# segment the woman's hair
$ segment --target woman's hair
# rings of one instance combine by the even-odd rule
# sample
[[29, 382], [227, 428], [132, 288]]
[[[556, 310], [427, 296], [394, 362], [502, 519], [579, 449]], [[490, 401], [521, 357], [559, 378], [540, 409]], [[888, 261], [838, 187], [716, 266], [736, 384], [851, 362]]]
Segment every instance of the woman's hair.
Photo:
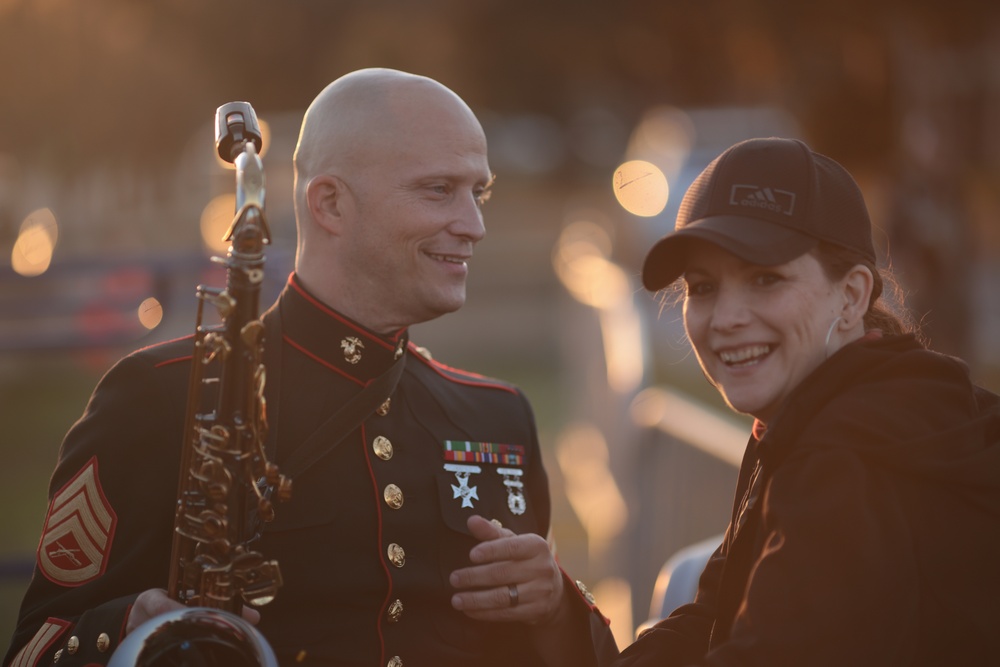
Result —
[[889, 268], [878, 269], [874, 264], [854, 251], [831, 243], [821, 242], [812, 252], [819, 262], [830, 281], [837, 281], [843, 278], [852, 267], [859, 265], [867, 267], [874, 278], [873, 289], [864, 318], [865, 332], [877, 329], [888, 335], [912, 334], [923, 343], [925, 342], [918, 323], [904, 305], [903, 291]]

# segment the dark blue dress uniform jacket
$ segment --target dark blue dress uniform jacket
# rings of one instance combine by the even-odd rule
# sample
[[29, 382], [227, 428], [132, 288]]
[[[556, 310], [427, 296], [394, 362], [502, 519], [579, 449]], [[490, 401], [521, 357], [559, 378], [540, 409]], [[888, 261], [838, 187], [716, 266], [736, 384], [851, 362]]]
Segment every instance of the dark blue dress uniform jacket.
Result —
[[[407, 341], [405, 329], [390, 337], [377, 336], [318, 303], [298, 284], [294, 274], [277, 302], [263, 317], [267, 333], [269, 456], [281, 467], [332, 413], [390, 367], [402, 349], [406, 367], [389, 399], [340, 441], [330, 432], [323, 457], [295, 478], [292, 500], [276, 505], [276, 519], [266, 527], [258, 550], [279, 562], [285, 584], [271, 604], [262, 608], [261, 630], [284, 665], [541, 665], [526, 643], [524, 625], [473, 621], [450, 607], [449, 572], [469, 564], [468, 552], [476, 543], [466, 528], [466, 518], [475, 512], [518, 533], [548, 534], [551, 504], [532, 412], [524, 395], [513, 386], [441, 365]], [[143, 589], [166, 586], [192, 344], [191, 337], [139, 350], [117, 363], [99, 383], [84, 414], [66, 436], [50, 486], [50, 502], [34, 575], [5, 664], [50, 664], [57, 650], [60, 665], [105, 664], [121, 639], [129, 606]], [[580, 643], [594, 644], [594, 660], [615, 650], [607, 624], [583, 588], [574, 596]], [[490, 449], [482, 444], [507, 446], [505, 462], [474, 461], [475, 455], [450, 453], [457, 449]]]

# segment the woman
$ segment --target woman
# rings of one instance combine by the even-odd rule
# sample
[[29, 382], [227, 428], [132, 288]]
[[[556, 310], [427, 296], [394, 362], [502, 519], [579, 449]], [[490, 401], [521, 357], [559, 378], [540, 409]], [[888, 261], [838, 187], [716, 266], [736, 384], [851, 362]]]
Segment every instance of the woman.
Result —
[[1000, 398], [972, 384], [962, 361], [927, 350], [909, 325], [885, 307], [867, 210], [858, 185], [840, 165], [796, 140], [769, 138], [737, 143], [708, 166], [684, 195], [674, 230], [651, 249], [643, 266], [643, 282], [652, 292], [680, 284], [686, 332], [706, 376], [734, 410], [756, 418], [740, 472], [733, 515], [723, 542], [703, 571], [696, 599], [640, 636], [620, 657], [616, 665], [810, 666], [999, 665], [1000, 649], [992, 639], [1000, 622]]

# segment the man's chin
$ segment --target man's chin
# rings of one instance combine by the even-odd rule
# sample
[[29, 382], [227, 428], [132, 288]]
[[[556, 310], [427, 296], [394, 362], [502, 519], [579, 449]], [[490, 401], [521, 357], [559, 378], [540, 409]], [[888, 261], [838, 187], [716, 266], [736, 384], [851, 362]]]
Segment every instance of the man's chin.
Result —
[[426, 309], [413, 324], [417, 324], [434, 320], [440, 317], [460, 310], [465, 303], [465, 297], [463, 293], [460, 298], [458, 297], [446, 299], [442, 299], [432, 304], [428, 304]]

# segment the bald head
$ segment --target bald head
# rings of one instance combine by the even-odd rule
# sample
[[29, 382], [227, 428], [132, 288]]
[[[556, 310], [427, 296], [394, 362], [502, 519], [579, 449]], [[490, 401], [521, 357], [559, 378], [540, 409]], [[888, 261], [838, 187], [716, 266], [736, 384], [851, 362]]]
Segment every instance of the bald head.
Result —
[[466, 103], [448, 88], [430, 78], [387, 69], [364, 69], [341, 77], [325, 88], [307, 109], [295, 153], [295, 208], [298, 237], [295, 271], [302, 283], [319, 300], [377, 332], [387, 332], [455, 310], [464, 303], [466, 268], [474, 247], [486, 232], [480, 208], [492, 180], [484, 130]]
[[481, 132], [478, 120], [463, 100], [447, 87], [430, 78], [385, 68], [370, 68], [351, 72], [330, 83], [312, 102], [305, 114], [294, 156], [296, 203], [300, 203], [309, 180], [318, 174], [357, 174], [382, 164], [400, 145], [405, 136], [422, 130], [428, 124], [457, 123], [458, 127], [469, 125]]

